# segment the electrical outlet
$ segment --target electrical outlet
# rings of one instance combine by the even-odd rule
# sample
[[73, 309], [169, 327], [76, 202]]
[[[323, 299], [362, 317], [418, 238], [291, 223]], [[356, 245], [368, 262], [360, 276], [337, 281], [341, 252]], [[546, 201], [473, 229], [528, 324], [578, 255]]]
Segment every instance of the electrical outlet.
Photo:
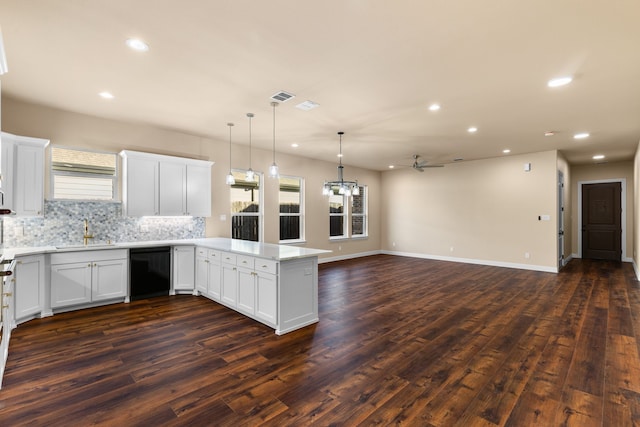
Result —
[[530, 254], [529, 252], [525, 252], [524, 256], [526, 260], [527, 259], [530, 259]]
[[454, 247], [450, 247], [450, 252], [454, 252]]

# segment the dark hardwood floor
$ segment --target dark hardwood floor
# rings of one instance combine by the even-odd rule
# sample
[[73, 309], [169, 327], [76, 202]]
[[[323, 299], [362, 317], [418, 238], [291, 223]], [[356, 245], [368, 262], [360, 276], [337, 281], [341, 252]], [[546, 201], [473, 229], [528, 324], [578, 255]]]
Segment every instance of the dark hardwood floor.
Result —
[[191, 296], [163, 297], [72, 312], [25, 323], [14, 330], [3, 388], [0, 392], [0, 425], [86, 426], [96, 424], [114, 426], [229, 426], [258, 425], [281, 426], [329, 425], [490, 426], [640, 426], [640, 290], [631, 265], [604, 261], [573, 260], [560, 274], [555, 274], [380, 255], [321, 265], [319, 285], [320, 323], [280, 337], [272, 330], [204, 298]]

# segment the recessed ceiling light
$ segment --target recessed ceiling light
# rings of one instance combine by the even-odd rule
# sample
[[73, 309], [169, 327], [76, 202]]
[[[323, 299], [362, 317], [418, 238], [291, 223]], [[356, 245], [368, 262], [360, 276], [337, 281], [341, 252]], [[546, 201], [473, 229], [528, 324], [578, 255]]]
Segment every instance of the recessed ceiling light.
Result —
[[550, 87], [558, 87], [563, 86], [568, 84], [572, 81], [572, 77], [570, 76], [566, 76], [564, 77], [556, 78], [549, 80], [547, 84], [549, 88]]
[[107, 91], [104, 91], [99, 93], [99, 96], [105, 99], [113, 99], [114, 97], [114, 95]]
[[476, 127], [470, 127], [466, 130], [470, 133], [474, 133], [477, 132], [478, 128]]
[[507, 154], [511, 152], [511, 150], [509, 149], [504, 149], [502, 152], [505, 154]]
[[139, 39], [135, 38], [131, 38], [126, 40], [126, 45], [130, 48], [137, 51], [141, 52], [145, 52], [149, 50], [149, 46], [143, 41]]
[[546, 131], [544, 134], [545, 138], [546, 137], [554, 136], [555, 134], [555, 132], [553, 131]]
[[582, 139], [586, 138], [590, 136], [589, 133], [583, 132], [585, 133], [578, 133], [574, 135], [574, 139]]
[[388, 168], [390, 169], [394, 169], [395, 166], [393, 165], [389, 165]]
[[431, 111], [437, 111], [441, 108], [439, 104], [435, 103], [431, 105], [430, 104], [429, 109]]
[[299, 147], [299, 144], [295, 143], [293, 143], [292, 142], [291, 147], [295, 148]]
[[601, 160], [605, 158], [605, 155], [604, 155], [598, 154], [600, 155], [594, 155], [592, 158], [595, 160]]

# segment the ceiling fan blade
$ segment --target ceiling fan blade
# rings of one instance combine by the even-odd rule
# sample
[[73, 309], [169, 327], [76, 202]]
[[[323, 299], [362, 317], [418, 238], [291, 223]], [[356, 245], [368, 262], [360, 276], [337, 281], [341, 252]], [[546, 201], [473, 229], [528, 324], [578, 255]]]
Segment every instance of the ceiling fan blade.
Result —
[[435, 164], [431, 165], [428, 164], [426, 165], [419, 166], [422, 168], [435, 168], [444, 167], [444, 165], [442, 164]]
[[424, 169], [420, 167], [414, 167], [413, 169], [419, 172], [424, 172]]

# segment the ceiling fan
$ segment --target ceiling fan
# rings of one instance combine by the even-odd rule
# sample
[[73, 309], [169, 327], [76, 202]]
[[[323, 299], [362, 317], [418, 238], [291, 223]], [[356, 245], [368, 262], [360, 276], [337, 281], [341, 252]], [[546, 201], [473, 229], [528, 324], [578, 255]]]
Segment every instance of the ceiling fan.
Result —
[[414, 161], [411, 167], [415, 170], [420, 172], [424, 172], [424, 168], [444, 167], [444, 165], [440, 164], [428, 164], [428, 162], [424, 160], [419, 160], [421, 155], [415, 154], [413, 156]]

